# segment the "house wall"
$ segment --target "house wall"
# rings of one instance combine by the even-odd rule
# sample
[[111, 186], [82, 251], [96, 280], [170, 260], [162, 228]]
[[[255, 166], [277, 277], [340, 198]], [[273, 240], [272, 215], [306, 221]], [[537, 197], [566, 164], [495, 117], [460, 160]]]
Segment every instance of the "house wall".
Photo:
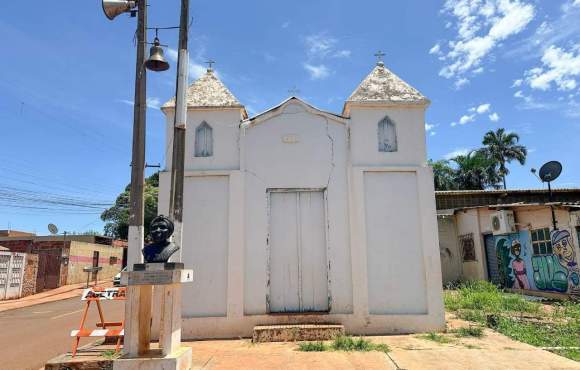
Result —
[[462, 254], [459, 247], [457, 231], [454, 216], [449, 216], [445, 217], [438, 217], [438, 231], [443, 284], [444, 285], [458, 281], [463, 278], [463, 267]]
[[21, 296], [22, 297], [28, 296], [36, 293], [36, 284], [38, 269], [38, 255], [36, 254], [27, 253], [23, 278]]
[[[93, 263], [93, 255], [94, 251], [99, 251], [99, 265], [102, 269], [98, 274], [98, 280], [106, 280], [111, 278], [121, 270], [122, 263], [123, 249], [114, 247], [109, 245], [89, 243], [74, 241], [70, 241], [70, 248], [68, 256], [69, 259], [66, 284], [74, 284], [86, 282], [87, 278], [87, 272], [82, 271], [84, 267], [91, 267]], [[110, 257], [116, 257], [116, 262], [110, 263]]]
[[[512, 207], [518, 232], [502, 235], [494, 235], [494, 247], [497, 258], [498, 270], [501, 283], [508, 288], [525, 289], [575, 294], [580, 294], [580, 272], [578, 268], [578, 260], [580, 253], [578, 246], [578, 237], [576, 229], [570, 226], [570, 212], [566, 209], [556, 209], [556, 218], [559, 230], [567, 234], [565, 251], [569, 251], [567, 256], [563, 256], [557, 252], [554, 241], [552, 241], [554, 252], [546, 255], [534, 256], [531, 237], [531, 230], [536, 229], [549, 228], [553, 239], [554, 235], [550, 208], [543, 206], [530, 206], [528, 207]], [[474, 232], [474, 239], [483, 246], [483, 234], [492, 232], [490, 217], [495, 210], [483, 209], [473, 209], [466, 211], [460, 211], [456, 213], [456, 219], [458, 224], [459, 234], [470, 232]], [[474, 279], [488, 279], [485, 258], [479, 259], [475, 262], [463, 263], [464, 275]], [[521, 254], [517, 256], [512, 248], [513, 243], [521, 244]], [[484, 258], [486, 253], [481, 249]], [[480, 247], [476, 247], [476, 251], [480, 251]]]

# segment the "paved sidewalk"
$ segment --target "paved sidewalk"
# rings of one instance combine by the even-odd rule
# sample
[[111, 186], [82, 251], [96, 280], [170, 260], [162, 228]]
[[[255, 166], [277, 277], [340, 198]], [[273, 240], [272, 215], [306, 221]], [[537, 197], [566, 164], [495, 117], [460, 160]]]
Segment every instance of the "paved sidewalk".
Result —
[[[66, 285], [61, 287], [32, 295], [24, 297], [19, 299], [0, 301], [0, 312], [46, 303], [67, 299], [81, 295], [86, 286], [86, 283], [80, 283], [78, 284]], [[108, 281], [98, 283], [97, 287], [112, 287], [112, 282]], [[94, 287], [94, 284], [90, 285]]]
[[[267, 370], [297, 369], [302, 370], [367, 369], [390, 370], [457, 370], [461, 369], [480, 370], [515, 370], [580, 369], [580, 362], [576, 362], [529, 345], [514, 341], [490, 329], [485, 329], [483, 338], [460, 338], [451, 332], [443, 335], [449, 339], [449, 343], [441, 344], [423, 338], [424, 334], [367, 337], [371, 342], [388, 344], [391, 350], [388, 354], [380, 352], [300, 352], [296, 343], [252, 343], [249, 339], [231, 340], [212, 340], [185, 342], [181, 344], [192, 348], [193, 365], [192, 370], [232, 370], [236, 369]], [[82, 361], [105, 361], [101, 353], [114, 347], [110, 346], [97, 346], [83, 350], [74, 361], [78, 363]], [[469, 326], [467, 322], [458, 320], [449, 314], [447, 321], [449, 330]], [[55, 363], [70, 365], [71, 357], [66, 355], [54, 360]]]

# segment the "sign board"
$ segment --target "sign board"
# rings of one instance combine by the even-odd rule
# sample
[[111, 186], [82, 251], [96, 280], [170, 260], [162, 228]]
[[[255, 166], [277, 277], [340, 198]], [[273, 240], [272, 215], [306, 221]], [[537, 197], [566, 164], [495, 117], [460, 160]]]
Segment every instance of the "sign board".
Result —
[[126, 287], [119, 287], [115, 288], [93, 289], [95, 288], [84, 289], [81, 299], [82, 301], [89, 300], [126, 300]]
[[180, 269], [178, 270], [160, 270], [138, 271], [134, 271], [122, 272], [121, 279], [121, 284], [130, 286], [137, 285], [164, 285], [180, 283], [193, 282], [193, 270], [189, 269]]

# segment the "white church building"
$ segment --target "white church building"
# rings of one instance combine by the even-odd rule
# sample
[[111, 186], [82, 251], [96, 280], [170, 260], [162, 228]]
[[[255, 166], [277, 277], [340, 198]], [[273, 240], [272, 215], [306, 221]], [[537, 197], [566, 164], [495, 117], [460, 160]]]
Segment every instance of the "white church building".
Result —
[[[344, 325], [348, 334], [382, 334], [442, 330], [444, 326], [439, 248], [432, 173], [426, 162], [425, 113], [430, 101], [379, 62], [349, 97], [341, 114], [323, 111], [294, 96], [264, 112], [249, 118], [244, 107], [223, 84], [211, 69], [188, 87], [182, 262], [194, 271], [194, 283], [183, 284], [183, 338], [226, 338], [251, 336], [255, 325], [326, 323]], [[160, 179], [159, 213], [168, 214], [171, 159], [169, 155]], [[174, 99], [161, 107], [167, 118], [166, 153], [171, 153], [174, 112]]]

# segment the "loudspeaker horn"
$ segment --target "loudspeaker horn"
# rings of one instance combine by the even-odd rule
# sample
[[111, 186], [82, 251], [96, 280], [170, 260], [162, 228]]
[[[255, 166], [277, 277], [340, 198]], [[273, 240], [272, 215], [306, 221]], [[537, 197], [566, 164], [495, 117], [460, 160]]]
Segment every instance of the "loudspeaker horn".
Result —
[[104, 12], [106, 16], [109, 20], [113, 20], [117, 16], [123, 13], [129, 12], [133, 10], [136, 6], [136, 1], [124, 0], [102, 0], [102, 7]]

